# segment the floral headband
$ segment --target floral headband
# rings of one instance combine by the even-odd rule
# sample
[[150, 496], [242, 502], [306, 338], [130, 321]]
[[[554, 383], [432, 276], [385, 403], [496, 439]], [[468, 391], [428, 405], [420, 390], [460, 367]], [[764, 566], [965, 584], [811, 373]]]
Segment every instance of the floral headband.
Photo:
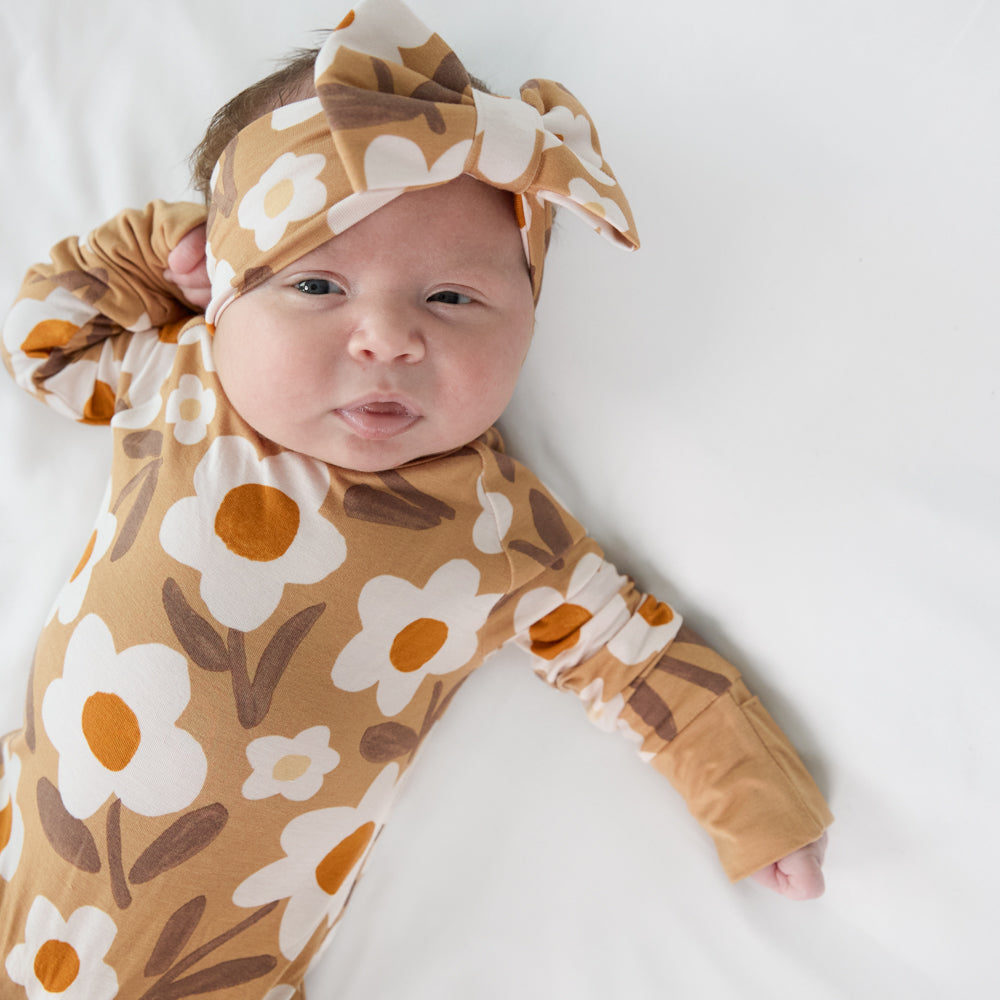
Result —
[[512, 192], [536, 302], [555, 204], [580, 216], [605, 237], [630, 250], [639, 246], [629, 205], [602, 155], [593, 121], [573, 95], [555, 81], [534, 79], [521, 86], [520, 100], [497, 97], [472, 88], [469, 75], [447, 44], [424, 26], [400, 0], [363, 0], [328, 37], [314, 64], [317, 97], [280, 107], [242, 130], [223, 152], [213, 174], [208, 240], [212, 298], [205, 316], [213, 324], [229, 302], [407, 191], [444, 184], [463, 174]]

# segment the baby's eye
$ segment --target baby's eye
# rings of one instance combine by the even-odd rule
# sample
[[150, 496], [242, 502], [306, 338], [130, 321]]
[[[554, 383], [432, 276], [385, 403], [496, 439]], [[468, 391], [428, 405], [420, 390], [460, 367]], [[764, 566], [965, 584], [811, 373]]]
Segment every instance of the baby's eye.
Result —
[[457, 291], [449, 290], [445, 290], [433, 294], [427, 300], [431, 302], [438, 302], [453, 305], [462, 305], [472, 303], [472, 298]]
[[332, 280], [320, 278], [308, 278], [297, 282], [294, 286], [296, 290], [308, 295], [342, 294], [343, 290]]

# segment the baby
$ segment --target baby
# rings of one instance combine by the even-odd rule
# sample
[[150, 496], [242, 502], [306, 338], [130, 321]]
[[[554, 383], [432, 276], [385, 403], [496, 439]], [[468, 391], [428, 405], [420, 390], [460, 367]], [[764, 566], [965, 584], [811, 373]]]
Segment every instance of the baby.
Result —
[[[677, 788], [712, 839], [730, 879], [751, 876], [795, 899], [819, 895], [828, 809], [798, 757], [733, 668], [703, 644], [668, 606], [638, 593], [531, 472], [506, 455], [493, 424], [510, 399], [531, 335], [554, 205], [629, 248], [638, 245], [629, 209], [580, 102], [555, 82], [533, 79], [510, 101], [476, 88], [454, 53], [396, 0], [364, 0], [313, 56], [252, 88], [218, 115], [200, 154], [214, 169], [209, 207], [155, 203], [60, 244], [29, 275], [3, 329], [4, 360], [19, 383], [63, 414], [113, 428], [112, 480], [93, 533], [41, 636], [29, 685], [24, 728], [0, 740], [0, 936], [7, 996], [289, 998], [302, 995], [302, 978], [332, 932], [387, 815], [399, 780], [463, 680], [500, 646], [521, 646], [547, 682], [578, 695], [599, 725], [619, 730]], [[205, 240], [211, 287], [202, 287]]]

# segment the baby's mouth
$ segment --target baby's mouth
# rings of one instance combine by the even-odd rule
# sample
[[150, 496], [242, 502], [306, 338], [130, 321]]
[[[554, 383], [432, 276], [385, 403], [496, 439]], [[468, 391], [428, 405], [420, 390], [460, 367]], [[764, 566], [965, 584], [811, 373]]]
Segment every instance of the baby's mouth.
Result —
[[390, 438], [406, 430], [419, 419], [419, 415], [402, 403], [394, 401], [371, 400], [346, 406], [335, 411], [359, 436], [373, 440]]

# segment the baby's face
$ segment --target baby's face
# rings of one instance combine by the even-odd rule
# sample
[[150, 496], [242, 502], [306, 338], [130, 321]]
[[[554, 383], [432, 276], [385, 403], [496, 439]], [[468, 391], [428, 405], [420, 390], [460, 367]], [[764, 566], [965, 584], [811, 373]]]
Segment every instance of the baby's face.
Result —
[[445, 185], [403, 195], [229, 304], [219, 319], [214, 338], [214, 358], [224, 390], [238, 413], [261, 435], [288, 448], [344, 468], [376, 472], [464, 445], [492, 425], [509, 402], [530, 341], [534, 322], [532, 290], [510, 195], [464, 176]]

